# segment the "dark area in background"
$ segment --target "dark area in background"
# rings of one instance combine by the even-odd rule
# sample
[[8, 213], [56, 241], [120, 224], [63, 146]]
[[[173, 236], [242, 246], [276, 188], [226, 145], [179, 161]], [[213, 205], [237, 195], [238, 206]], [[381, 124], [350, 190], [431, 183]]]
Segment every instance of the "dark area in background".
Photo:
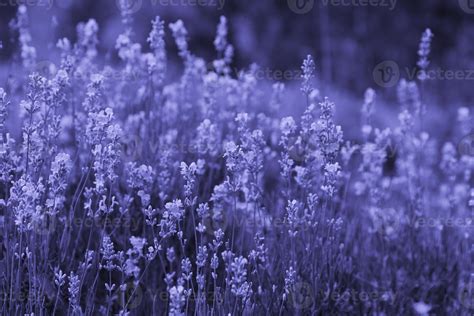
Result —
[[[418, 44], [421, 34], [426, 27], [430, 27], [435, 35], [431, 57], [431, 69], [474, 71], [474, 49], [472, 43], [474, 31], [474, 15], [464, 12], [457, 1], [434, 0], [424, 1], [398, 0], [393, 11], [386, 7], [323, 6], [322, 1], [316, 1], [313, 9], [305, 14], [297, 14], [291, 11], [286, 0], [268, 1], [243, 0], [239, 1], [226, 1], [221, 11], [214, 6], [168, 5], [159, 5], [160, 0], [142, 0], [142, 7], [135, 13], [136, 35], [143, 44], [150, 28], [149, 21], [156, 15], [160, 15], [168, 23], [181, 18], [188, 29], [191, 48], [197, 55], [210, 59], [214, 58], [213, 37], [219, 16], [224, 15], [230, 19], [230, 38], [236, 49], [235, 68], [241, 68], [255, 62], [266, 69], [281, 70], [298, 70], [304, 56], [309, 53], [315, 56], [319, 76], [323, 85], [334, 86], [360, 96], [366, 88], [374, 85], [372, 74], [375, 65], [384, 60], [394, 60], [399, 64], [404, 77], [406, 67], [412, 68], [416, 65]], [[86, 0], [82, 1], [56, 0], [48, 14], [56, 16], [60, 27], [56, 29], [55, 38], [66, 37], [74, 40], [76, 23], [92, 18], [97, 20], [101, 28], [101, 35], [120, 34], [119, 11], [115, 1]], [[473, 102], [473, 94], [469, 93], [474, 80], [437, 80], [429, 83], [427, 88], [437, 92], [437, 104]], [[9, 59], [14, 47], [9, 39], [8, 23], [15, 13], [15, 6], [2, 6], [0, 10], [1, 41], [5, 44], [0, 57], [4, 63]], [[101, 42], [101, 50], [113, 53], [114, 38]], [[167, 44], [171, 51], [176, 49], [169, 33]], [[169, 59], [179, 62], [175, 54], [169, 54]], [[185, 0], [178, 0], [182, 3], [193, 3]], [[44, 24], [52, 22], [45, 19]], [[44, 7], [36, 10], [48, 10]], [[33, 24], [33, 28], [42, 26]], [[106, 28], [112, 28], [111, 33]]]

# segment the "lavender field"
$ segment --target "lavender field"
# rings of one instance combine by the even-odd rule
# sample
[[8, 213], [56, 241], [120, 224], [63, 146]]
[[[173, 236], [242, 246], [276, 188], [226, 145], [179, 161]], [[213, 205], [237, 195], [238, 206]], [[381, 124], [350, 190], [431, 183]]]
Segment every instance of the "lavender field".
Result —
[[[0, 225], [0, 315], [422, 315], [474, 315], [474, 74], [474, 2], [461, 0], [450, 5], [459, 24], [409, 15], [397, 1], [281, 1], [282, 15], [271, 14], [249, 27], [259, 16], [230, 1], [160, 1], [164, 15], [156, 1], [120, 0], [101, 3], [108, 11], [93, 10], [89, 2], [45, 1], [44, 5], [12, 2], [0, 8]], [[333, 30], [350, 31], [349, 14], [365, 12], [365, 2], [371, 15], [405, 14], [402, 20], [415, 23], [410, 33], [388, 29], [362, 49], [373, 34], [358, 15], [353, 31], [366, 35], [345, 40]], [[291, 32], [299, 32], [296, 23], [305, 29], [298, 38], [276, 25], [288, 15], [294, 23]], [[332, 6], [344, 13], [345, 22], [328, 8]], [[255, 31], [268, 39], [251, 36]]]

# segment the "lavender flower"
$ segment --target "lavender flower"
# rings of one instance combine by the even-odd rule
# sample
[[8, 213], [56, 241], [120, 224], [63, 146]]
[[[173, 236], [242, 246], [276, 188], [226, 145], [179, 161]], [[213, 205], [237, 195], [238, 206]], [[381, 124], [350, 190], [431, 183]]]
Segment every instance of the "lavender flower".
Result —
[[221, 16], [220, 19], [220, 23], [219, 23], [216, 37], [214, 41], [214, 45], [217, 51], [221, 53], [223, 53], [228, 44], [227, 39], [227, 35], [228, 31], [227, 26], [227, 19], [223, 16]]
[[121, 11], [122, 22], [126, 27], [130, 29], [133, 21], [133, 17], [132, 16], [133, 12], [133, 8], [127, 0], [118, 0], [117, 3], [119, 5], [120, 13]]
[[32, 39], [29, 29], [29, 21], [27, 9], [26, 5], [20, 5], [18, 8], [17, 17], [10, 25], [13, 29], [17, 30], [19, 34], [19, 39], [21, 50], [21, 57], [23, 64], [24, 68], [31, 69], [35, 66], [36, 62], [37, 53], [35, 48], [31, 45]]
[[181, 232], [178, 231], [178, 224], [182, 219], [184, 215], [184, 211], [183, 206], [181, 200], [176, 200], [166, 204], [165, 209], [163, 213], [163, 217], [160, 223], [161, 230], [159, 235], [163, 237], [168, 237], [178, 233], [178, 236], [181, 236]]
[[298, 227], [300, 223], [299, 210], [299, 206], [297, 200], [292, 200], [294, 201], [288, 201], [288, 205], [286, 209], [286, 220], [289, 226], [288, 233], [290, 237], [294, 237], [297, 235], [298, 231]]
[[185, 180], [186, 182], [184, 191], [185, 197], [186, 195], [185, 204], [187, 206], [191, 206], [195, 204], [195, 201], [192, 200], [192, 196], [195, 182], [196, 182], [196, 175], [197, 167], [195, 163], [192, 163], [188, 166], [186, 163], [182, 162], [180, 168], [181, 166], [181, 174]]
[[206, 246], [200, 246], [198, 250], [198, 252], [196, 260], [196, 264], [198, 268], [203, 268], [206, 264], [208, 255], [208, 251]]
[[[427, 28], [424, 32], [421, 39], [418, 52], [419, 60], [417, 64], [423, 72], [426, 72], [427, 69], [430, 63], [428, 59], [431, 49], [431, 43], [433, 36], [433, 34], [429, 28]], [[421, 78], [419, 79], [423, 80], [427, 79], [425, 78], [426, 74], [424, 73]]]
[[79, 23], [77, 27], [78, 40], [76, 48], [80, 54], [84, 56], [87, 62], [89, 62], [97, 56], [97, 48], [98, 40], [97, 35], [99, 28], [97, 23], [94, 19], [90, 19], [85, 23]]
[[230, 267], [232, 276], [231, 283], [231, 290], [232, 294], [245, 300], [249, 298], [252, 293], [251, 284], [247, 280], [247, 270], [246, 272], [248, 260], [241, 256], [234, 259]]
[[127, 258], [125, 262], [125, 271], [124, 271], [126, 275], [133, 276], [135, 280], [139, 279], [140, 272], [139, 263], [139, 259], [143, 257], [144, 255], [143, 249], [146, 244], [146, 240], [143, 238], [132, 236], [129, 240], [132, 248], [128, 249], [126, 255], [127, 253]]
[[184, 288], [185, 287], [177, 285], [179, 286], [174, 286], [169, 290], [170, 300], [170, 315], [177, 316], [185, 315], [184, 311], [183, 313], [183, 308], [185, 304]]
[[[152, 212], [151, 206], [149, 205], [151, 200], [151, 194], [156, 174], [151, 166], [144, 165], [136, 166], [136, 163], [129, 163], [126, 167], [127, 172], [129, 176], [127, 180], [127, 183], [129, 187], [137, 191], [137, 195], [140, 197], [143, 208], [149, 208], [149, 211]], [[146, 210], [143, 212], [147, 212]]]
[[9, 105], [9, 101], [7, 100], [7, 96], [4, 89], [0, 87], [0, 134], [2, 142], [2, 144], [5, 140], [6, 136], [6, 130], [5, 125], [7, 117], [8, 112], [7, 111]]
[[49, 177], [48, 182], [50, 189], [48, 197], [46, 201], [46, 205], [48, 209], [48, 213], [52, 215], [57, 214], [64, 204], [65, 200], [64, 194], [66, 189], [67, 183], [67, 177], [68, 177], [72, 167], [72, 163], [69, 155], [64, 153], [59, 153], [55, 158], [52, 164], [51, 169], [51, 174]]
[[170, 24], [169, 26], [172, 32], [174, 39], [175, 37], [176, 44], [179, 50], [179, 55], [184, 59], [186, 59], [190, 57], [190, 52], [188, 51], [187, 34], [188, 34], [186, 29], [182, 20], [179, 20], [174, 23]]
[[153, 67], [150, 69], [152, 73], [156, 73], [156, 83], [159, 87], [162, 85], [165, 77], [166, 69], [166, 53], [164, 37], [165, 36], [164, 23], [158, 15], [152, 22], [152, 30], [147, 40], [152, 48], [154, 55], [154, 60]]
[[362, 131], [365, 137], [367, 138], [372, 131], [371, 120], [371, 118], [374, 112], [374, 106], [376, 95], [375, 91], [370, 88], [366, 90], [364, 97], [364, 103], [361, 112], [362, 112], [362, 116], [363, 122]]
[[113, 242], [111, 240], [109, 236], [105, 235], [102, 240], [101, 250], [101, 254], [105, 262], [105, 266], [103, 266], [103, 268], [109, 271], [111, 271], [116, 268], [117, 268], [117, 266], [114, 262], [117, 256], [117, 254], [114, 248]]
[[[0, 287], [3, 295], [0, 310], [7, 315], [81, 315], [110, 314], [233, 315], [396, 314], [462, 314], [472, 307], [469, 300], [473, 276], [471, 260], [474, 254], [471, 215], [474, 205], [474, 158], [471, 153], [474, 127], [469, 102], [453, 108], [438, 108], [434, 92], [444, 93], [441, 87], [400, 80], [397, 92], [402, 111], [392, 121], [390, 90], [366, 89], [359, 122], [342, 89], [344, 82], [334, 60], [350, 73], [362, 74], [334, 54], [352, 43], [330, 40], [323, 28], [327, 22], [322, 14], [322, 48], [327, 92], [341, 101], [337, 106], [315, 88], [315, 62], [309, 54], [302, 63], [302, 85], [269, 82], [260, 75], [272, 64], [261, 55], [262, 68], [255, 64], [241, 70], [231, 68], [235, 50], [230, 41], [230, 21], [221, 16], [213, 44], [218, 56], [209, 62], [191, 53], [188, 32], [181, 20], [168, 25], [184, 64], [182, 70], [167, 63], [165, 23], [159, 16], [153, 19], [145, 48], [135, 37], [133, 8], [123, 0], [118, 2], [124, 28], [110, 48], [110, 25], [99, 33], [99, 24], [91, 19], [77, 24], [75, 39], [63, 38], [40, 53], [52, 61], [46, 74], [35, 73], [36, 53], [26, 6], [20, 5], [10, 28], [18, 38], [18, 54], [4, 56], [10, 65], [4, 88], [0, 88], [0, 242]], [[418, 68], [423, 72], [429, 71], [432, 35], [429, 29], [423, 34], [418, 53]], [[452, 41], [463, 57], [462, 31]], [[56, 226], [45, 234], [38, 226], [53, 219]], [[254, 42], [241, 33], [235, 35], [240, 44]], [[393, 74], [391, 66], [381, 69], [386, 80]], [[425, 116], [427, 99], [434, 105]], [[300, 106], [301, 91], [307, 104]], [[279, 30], [275, 20], [269, 29]], [[262, 55], [263, 50], [248, 50]]]
[[95, 173], [95, 184], [97, 192], [102, 192], [105, 188], [106, 183], [112, 183], [116, 180], [117, 176], [115, 168], [118, 163], [120, 151], [120, 147], [119, 140], [122, 133], [120, 126], [113, 123], [113, 113], [112, 109], [108, 108], [97, 113], [90, 113], [86, 130], [86, 134], [89, 143], [92, 147], [92, 154], [94, 158], [93, 166]]
[[10, 191], [10, 198], [8, 202], [13, 211], [14, 220], [15, 224], [20, 232], [32, 231], [36, 224], [41, 222], [44, 215], [42, 206], [41, 206], [40, 202], [44, 193], [44, 187], [40, 180], [37, 182], [32, 181], [29, 177], [23, 176], [14, 183]]
[[80, 291], [80, 281], [78, 275], [71, 271], [71, 272], [68, 278], [69, 280], [69, 285], [68, 289], [69, 297], [69, 305], [75, 315], [76, 313], [80, 314], [82, 313], [80, 305], [80, 299], [79, 295]]
[[296, 272], [293, 267], [294, 266], [290, 266], [289, 269], [286, 270], [285, 279], [285, 284], [284, 289], [285, 287], [284, 299], [292, 292], [293, 288], [296, 283]]
[[302, 76], [303, 80], [301, 91], [309, 98], [309, 96], [314, 89], [311, 82], [314, 77], [315, 65], [314, 61], [311, 55], [308, 55], [304, 61], [302, 66], [301, 68], [303, 72]]
[[220, 22], [218, 26], [216, 37], [214, 41], [214, 45], [221, 59], [214, 61], [214, 66], [218, 74], [228, 74], [230, 70], [228, 65], [231, 63], [233, 55], [233, 46], [228, 43], [227, 38], [228, 32], [227, 23], [227, 19], [223, 16], [220, 17]]
[[221, 149], [221, 141], [220, 132], [216, 124], [212, 124], [212, 123], [209, 119], [205, 119], [197, 128], [197, 136], [195, 142], [195, 147], [199, 155], [204, 155], [208, 154], [212, 157], [216, 157], [220, 153]]

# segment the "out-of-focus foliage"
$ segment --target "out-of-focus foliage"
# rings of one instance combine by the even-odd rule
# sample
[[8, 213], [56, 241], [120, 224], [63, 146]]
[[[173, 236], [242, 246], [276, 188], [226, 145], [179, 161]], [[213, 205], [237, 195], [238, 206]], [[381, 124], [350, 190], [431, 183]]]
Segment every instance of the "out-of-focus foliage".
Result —
[[[463, 11], [460, 3], [471, 0], [395, 1], [392, 8], [392, 0], [379, 0], [387, 6], [342, 5], [337, 3], [363, 3], [365, 0], [345, 0], [341, 1], [323, 0], [234, 1], [228, 0], [127, 0], [135, 18], [134, 28], [138, 42], [144, 43], [148, 32], [148, 22], [157, 15], [168, 21], [181, 19], [188, 25], [193, 25], [189, 36], [190, 45], [196, 54], [209, 60], [213, 55], [211, 43], [215, 25], [221, 15], [227, 15], [230, 24], [236, 31], [231, 34], [231, 39], [239, 53], [234, 62], [234, 66], [239, 69], [254, 62], [266, 68], [285, 70], [298, 70], [300, 60], [310, 53], [320, 58], [319, 72], [325, 86], [334, 86], [351, 92], [354, 96], [362, 94], [366, 87], [374, 84], [371, 75], [374, 66], [384, 60], [394, 60], [403, 68], [416, 64], [416, 47], [419, 35], [428, 24], [437, 36], [433, 55], [436, 62], [432, 67], [447, 70], [473, 70], [471, 36], [474, 26], [472, 15]], [[113, 48], [120, 16], [117, 0], [105, 1], [86, 0], [82, 1], [66, 0], [36, 0], [40, 5], [31, 5], [31, 15], [34, 21], [33, 33], [38, 40], [35, 44], [46, 59], [50, 48], [41, 36], [46, 33], [55, 35], [49, 39], [65, 37], [74, 38], [77, 23], [93, 17], [101, 25], [99, 51], [110, 53]], [[447, 80], [436, 82], [434, 102], [447, 108], [447, 102], [473, 103], [473, 97], [468, 93], [473, 80]], [[1, 37], [7, 48], [1, 55], [5, 63], [13, 52], [8, 36], [7, 27], [15, 12], [10, 0], [0, 9], [0, 23]], [[312, 3], [311, 10], [302, 15], [291, 10], [292, 2]], [[173, 54], [169, 60], [174, 63], [178, 61]], [[453, 88], [464, 93], [452, 93]]]

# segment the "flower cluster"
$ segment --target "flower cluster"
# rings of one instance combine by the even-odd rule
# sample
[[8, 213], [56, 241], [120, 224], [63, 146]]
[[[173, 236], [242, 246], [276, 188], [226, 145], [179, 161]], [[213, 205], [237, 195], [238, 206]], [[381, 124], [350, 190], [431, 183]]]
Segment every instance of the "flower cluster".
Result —
[[[257, 80], [257, 64], [236, 73], [231, 71], [234, 49], [229, 41], [231, 30], [225, 16], [219, 19], [214, 43], [216, 58], [210, 63], [194, 54], [183, 20], [166, 25], [160, 17], [153, 19], [146, 43], [140, 43], [133, 33], [132, 12], [129, 1], [119, 1], [124, 30], [115, 41], [116, 64], [107, 64], [100, 48], [101, 38], [97, 21], [91, 20], [78, 24], [76, 40], [60, 39], [57, 46], [60, 58], [56, 69], [40, 74], [32, 68], [36, 57], [28, 27], [27, 8], [21, 5], [11, 27], [18, 36], [19, 72], [12, 75], [20, 85], [0, 88], [0, 223], [4, 232], [0, 238], [1, 312], [8, 315], [407, 315], [467, 315], [472, 307], [463, 293], [472, 280], [473, 241], [472, 226], [454, 223], [471, 223], [474, 204], [473, 110], [465, 105], [453, 112], [458, 124], [450, 124], [440, 136], [438, 122], [430, 121], [421, 82], [401, 80], [398, 88], [399, 114], [386, 129], [379, 113], [384, 110], [382, 93], [370, 88], [364, 93], [360, 117], [351, 120], [357, 128], [342, 129], [339, 114], [349, 109], [332, 101], [339, 98], [321, 96], [315, 81], [317, 63], [310, 54], [303, 60], [300, 88], [280, 82], [268, 85]], [[166, 41], [172, 34], [184, 67], [181, 77], [175, 80], [166, 71], [177, 68], [167, 62]], [[429, 28], [423, 35], [419, 51], [419, 68], [427, 70], [432, 34]], [[106, 75], [111, 68], [120, 75], [116, 79]], [[290, 108], [300, 116], [281, 115]], [[351, 293], [350, 297], [333, 299], [340, 293]], [[368, 300], [359, 293], [373, 293]]]

